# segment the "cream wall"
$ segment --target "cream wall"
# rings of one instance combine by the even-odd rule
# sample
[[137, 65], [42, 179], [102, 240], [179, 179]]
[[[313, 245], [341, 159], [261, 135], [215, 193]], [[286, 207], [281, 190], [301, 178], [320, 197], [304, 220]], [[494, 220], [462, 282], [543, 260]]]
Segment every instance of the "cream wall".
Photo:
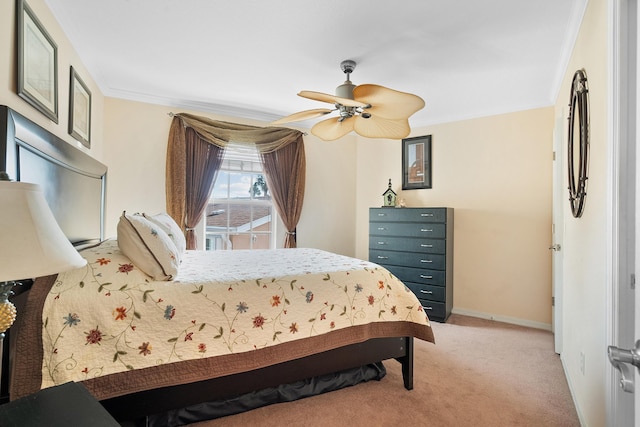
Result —
[[[130, 212], [160, 212], [165, 210], [165, 165], [167, 141], [171, 119], [168, 112], [188, 112], [218, 120], [233, 121], [246, 124], [264, 126], [263, 123], [144, 103], [111, 98], [105, 98], [105, 139], [108, 143], [105, 150], [105, 162], [110, 166], [107, 193], [107, 204], [106, 227], [108, 236], [115, 236], [118, 218], [124, 209]], [[354, 213], [355, 199], [355, 140], [350, 137], [344, 141], [328, 144], [308, 134], [305, 138], [306, 160], [307, 164], [305, 200], [298, 228], [298, 247], [314, 247], [347, 255], [354, 255], [355, 217]], [[281, 248], [285, 230], [280, 223], [277, 243]]]
[[[103, 122], [104, 98], [102, 94], [80, 60], [77, 54], [43, 0], [29, 0], [28, 4], [57, 45], [58, 61], [58, 124], [53, 122], [17, 95], [17, 74], [16, 51], [17, 46], [15, 0], [1, 0], [0, 5], [0, 39], [2, 44], [0, 50], [0, 104], [8, 106], [64, 140], [102, 161], [103, 155]], [[91, 92], [92, 98], [91, 150], [86, 149], [83, 145], [68, 134], [70, 65], [74, 67]]]
[[368, 207], [382, 205], [381, 195], [390, 177], [399, 198], [404, 198], [408, 206], [454, 207], [454, 311], [546, 328], [551, 325], [551, 264], [549, 249], [551, 234], [551, 201], [553, 108], [545, 108], [414, 129], [412, 136], [432, 134], [433, 184], [432, 189], [401, 191], [401, 141], [360, 139], [358, 146], [357, 257], [368, 257]]
[[357, 220], [355, 212], [359, 190], [356, 183], [356, 164], [357, 150], [356, 137], [350, 134], [338, 141], [326, 142], [308, 134], [305, 138], [305, 149], [307, 161], [307, 171], [305, 197], [298, 232], [298, 246], [303, 247], [313, 247], [355, 257], [356, 229]]
[[[571, 82], [576, 69], [585, 68], [588, 80], [590, 115], [590, 143], [589, 174], [586, 203], [583, 217], [574, 219], [568, 206], [564, 210], [563, 269], [563, 308], [562, 353], [561, 357], [581, 420], [585, 426], [601, 426], [606, 424], [605, 371], [610, 368], [606, 359], [607, 291], [607, 212], [611, 209], [608, 205], [607, 183], [608, 179], [607, 100], [608, 77], [607, 24], [608, 9], [606, 0], [591, 0], [588, 5], [572, 55], [565, 74], [555, 108], [556, 116], [566, 118]], [[580, 373], [580, 353], [584, 354], [585, 374]], [[568, 200], [568, 192], [565, 187], [563, 200]]]
[[166, 211], [165, 196], [165, 164], [167, 140], [171, 119], [167, 114], [172, 110], [167, 107], [110, 98], [106, 98], [104, 119], [106, 148], [105, 149], [105, 161], [109, 168], [107, 187], [106, 233], [108, 237], [115, 237], [118, 220], [122, 212], [146, 212], [152, 214]]

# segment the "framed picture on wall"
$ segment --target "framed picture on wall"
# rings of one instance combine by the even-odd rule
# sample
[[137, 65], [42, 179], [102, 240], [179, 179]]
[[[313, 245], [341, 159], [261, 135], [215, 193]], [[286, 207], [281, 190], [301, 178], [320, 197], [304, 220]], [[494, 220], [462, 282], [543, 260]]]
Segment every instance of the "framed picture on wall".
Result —
[[402, 190], [421, 189], [427, 189], [432, 188], [432, 180], [431, 135], [402, 139], [402, 171], [403, 181]]
[[17, 94], [54, 122], [58, 124], [58, 92], [57, 45], [46, 31], [31, 9], [24, 0], [17, 0], [17, 31], [18, 51]]
[[90, 148], [91, 116], [91, 92], [72, 66], [70, 69], [70, 82], [69, 105], [69, 123], [68, 130], [69, 134], [79, 141], [88, 148]]

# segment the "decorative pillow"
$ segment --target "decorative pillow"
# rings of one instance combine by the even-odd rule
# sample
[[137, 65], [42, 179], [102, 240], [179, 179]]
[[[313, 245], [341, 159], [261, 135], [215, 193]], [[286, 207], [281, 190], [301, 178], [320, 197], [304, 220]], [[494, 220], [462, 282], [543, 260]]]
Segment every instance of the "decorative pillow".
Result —
[[165, 213], [161, 213], [151, 216], [143, 213], [144, 217], [161, 228], [171, 238], [177, 249], [180, 256], [186, 251], [186, 238], [181, 228], [169, 214]]
[[137, 267], [155, 280], [173, 280], [177, 274], [180, 261], [177, 250], [173, 242], [161, 228], [139, 214], [129, 215], [125, 211], [120, 218], [117, 228], [118, 247], [133, 263]]

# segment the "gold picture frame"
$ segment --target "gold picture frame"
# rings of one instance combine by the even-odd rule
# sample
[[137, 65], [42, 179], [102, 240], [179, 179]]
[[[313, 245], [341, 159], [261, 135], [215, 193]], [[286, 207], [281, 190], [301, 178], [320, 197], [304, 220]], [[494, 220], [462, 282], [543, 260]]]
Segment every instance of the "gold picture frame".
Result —
[[68, 131], [70, 135], [79, 141], [89, 149], [91, 145], [91, 93], [87, 86], [75, 70], [71, 65], [70, 70], [69, 112]]
[[24, 0], [16, 0], [17, 26], [17, 91], [18, 95], [54, 122], [58, 124], [58, 88], [57, 45], [37, 18], [32, 10]]

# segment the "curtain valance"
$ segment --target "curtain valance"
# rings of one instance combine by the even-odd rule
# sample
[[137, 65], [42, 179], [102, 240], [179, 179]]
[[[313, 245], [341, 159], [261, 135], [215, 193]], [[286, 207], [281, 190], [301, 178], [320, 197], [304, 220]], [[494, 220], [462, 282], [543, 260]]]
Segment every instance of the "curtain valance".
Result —
[[214, 120], [186, 113], [178, 113], [173, 116], [180, 119], [184, 127], [190, 127], [196, 131], [204, 140], [221, 148], [225, 148], [229, 143], [240, 144], [255, 145], [260, 153], [270, 153], [276, 151], [292, 142], [297, 141], [303, 134], [302, 132], [292, 129], [277, 127], [258, 127], [247, 125]]
[[174, 114], [170, 129], [167, 149], [166, 170], [166, 195], [167, 211], [176, 221], [185, 233], [188, 249], [195, 249], [197, 245], [194, 229], [201, 219], [205, 210], [227, 146], [231, 144], [251, 145], [257, 147], [263, 167], [268, 186], [272, 193], [274, 205], [287, 229], [284, 247], [296, 247], [296, 228], [302, 208], [304, 192], [306, 164], [302, 131], [275, 127], [263, 128], [214, 120], [185, 113]]

